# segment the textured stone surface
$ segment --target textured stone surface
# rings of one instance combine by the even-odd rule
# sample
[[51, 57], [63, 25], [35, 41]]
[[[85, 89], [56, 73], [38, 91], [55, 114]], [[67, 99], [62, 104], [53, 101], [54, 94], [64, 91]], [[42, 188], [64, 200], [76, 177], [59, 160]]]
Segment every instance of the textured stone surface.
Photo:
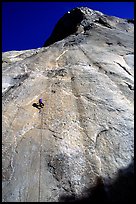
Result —
[[[60, 32], [59, 28], [55, 29], [53, 36], [45, 43], [45, 47], [32, 50], [6, 52], [2, 54], [2, 89], [3, 93], [2, 108], [2, 160], [2, 173], [3, 177], [2, 196], [3, 202], [42, 202], [74, 200], [87, 197], [87, 189], [90, 189], [91, 195], [90, 201], [95, 202], [99, 196], [102, 202], [105, 198], [101, 196], [95, 195], [95, 200], [92, 192], [99, 178], [103, 191], [109, 200], [115, 203], [118, 201], [123, 201], [124, 197], [123, 192], [127, 201], [129, 192], [115, 190], [117, 185], [112, 185], [116, 180], [121, 171], [123, 175], [128, 173], [133, 176], [133, 141], [134, 117], [133, 119], [134, 65], [133, 61], [134, 53], [134, 43], [133, 22], [128, 20], [104, 15], [102, 13], [85, 8], [77, 8], [78, 12], [82, 17], [80, 22], [75, 22], [74, 27], [71, 32], [62, 34], [60, 38], [53, 38]], [[43, 98], [44, 107], [40, 110], [33, 105], [38, 102], [39, 98]], [[61, 22], [65, 23], [67, 19], [61, 19]], [[131, 192], [132, 188], [130, 183], [129, 189]], [[120, 197], [116, 198], [119, 193]]]

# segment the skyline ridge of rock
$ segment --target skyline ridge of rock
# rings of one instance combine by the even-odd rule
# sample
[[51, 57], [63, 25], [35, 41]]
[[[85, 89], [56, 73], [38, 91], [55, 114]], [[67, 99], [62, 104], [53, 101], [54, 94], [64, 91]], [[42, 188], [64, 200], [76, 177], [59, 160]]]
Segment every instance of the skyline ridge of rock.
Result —
[[[90, 29], [90, 27], [94, 25], [95, 21], [96, 22], [104, 26], [111, 28], [111, 29], [117, 27], [120, 29], [123, 29], [119, 26], [117, 26], [120, 22], [119, 17], [111, 16], [106, 15], [101, 12], [85, 7], [77, 7], [68, 12], [62, 16], [55, 26], [55, 27], [52, 33], [49, 38], [45, 41], [44, 46], [45, 47], [50, 45], [53, 43], [61, 40], [72, 34], [74, 34], [80, 32], [85, 32], [85, 31]], [[129, 23], [134, 23], [134, 19], [122, 19]], [[112, 22], [113, 23], [112, 20], [116, 21], [112, 26]]]
[[[6, 52], [2, 53], [2, 202], [69, 202], [88, 201], [94, 203], [132, 203], [134, 195], [133, 178], [134, 171], [133, 167], [134, 151], [134, 26], [133, 21], [128, 20], [106, 15], [100, 12], [84, 7], [78, 7], [65, 14], [57, 23], [51, 35], [42, 48], [27, 50]], [[43, 99], [44, 107], [41, 109], [38, 103], [40, 97]]]

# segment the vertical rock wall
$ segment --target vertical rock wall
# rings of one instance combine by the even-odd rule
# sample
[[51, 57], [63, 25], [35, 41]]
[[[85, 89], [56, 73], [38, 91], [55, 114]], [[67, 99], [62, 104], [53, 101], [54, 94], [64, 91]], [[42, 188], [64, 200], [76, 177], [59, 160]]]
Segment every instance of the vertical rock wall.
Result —
[[[126, 20], [108, 16], [96, 11], [91, 10], [87, 8], [77, 8], [60, 20], [64, 25], [68, 15], [81, 15], [80, 22], [75, 22], [72, 32], [65, 35], [61, 34], [62, 38], [56, 39], [52, 37], [48, 41], [50, 46], [33, 50], [21, 51], [14, 51], [3, 53], [3, 59], [2, 76], [3, 84], [2, 131], [2, 148], [3, 158], [2, 167], [3, 179], [2, 196], [3, 202], [33, 202], [84, 201], [88, 200], [97, 203], [98, 198], [103, 202], [108, 202], [115, 203], [131, 199], [133, 172], [133, 128], [134, 130], [133, 117], [134, 68], [133, 59], [134, 54], [133, 45], [133, 23]], [[38, 103], [39, 98], [43, 99], [44, 107], [39, 109]], [[59, 28], [55, 28], [53, 36], [57, 36], [56, 32], [60, 32]], [[68, 17], [69, 27], [72, 19]], [[127, 191], [126, 186], [130, 186]]]

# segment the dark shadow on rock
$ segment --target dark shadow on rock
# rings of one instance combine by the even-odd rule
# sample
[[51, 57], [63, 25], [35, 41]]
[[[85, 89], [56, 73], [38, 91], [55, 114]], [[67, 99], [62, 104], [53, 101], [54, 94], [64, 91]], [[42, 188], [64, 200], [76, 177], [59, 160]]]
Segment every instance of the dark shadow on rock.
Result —
[[118, 204], [116, 203], [125, 204], [129, 204], [129, 203], [133, 204], [134, 202], [134, 176], [133, 163], [132, 163], [127, 167], [129, 168], [119, 170], [116, 180], [111, 184], [104, 185], [103, 180], [103, 179], [99, 177], [97, 181], [97, 183], [95, 187], [91, 188], [88, 189], [83, 192], [82, 193], [83, 196], [78, 196], [78, 198], [77, 199], [74, 195], [68, 196], [70, 195], [64, 195], [60, 196], [59, 201], [60, 202], [81, 202], [85, 203], [88, 202], [94, 204], [100, 203], [109, 204]]
[[40, 104], [34, 103], [33, 102], [32, 106], [38, 109], [42, 108], [38, 105]]
[[108, 28], [112, 29], [112, 26], [108, 23], [107, 18], [106, 18], [102, 16], [101, 17], [100, 16], [98, 20], [95, 20], [95, 22], [100, 24]]
[[43, 46], [44, 47], [48, 46], [56, 42], [61, 40], [74, 33], [77, 31], [77, 27], [83, 19], [84, 18], [84, 14], [82, 13], [80, 9], [76, 8], [71, 11], [67, 13], [59, 20], [54, 29], [51, 35], [46, 41]]
[[134, 24], [134, 19], [127, 19], [127, 22], [130, 23]]

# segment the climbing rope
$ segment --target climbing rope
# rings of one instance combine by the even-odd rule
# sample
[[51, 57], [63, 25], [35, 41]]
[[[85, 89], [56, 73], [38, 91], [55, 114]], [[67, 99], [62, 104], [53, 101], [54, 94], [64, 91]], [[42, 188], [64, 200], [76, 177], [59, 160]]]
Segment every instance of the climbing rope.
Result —
[[41, 120], [40, 129], [40, 156], [39, 163], [40, 161], [39, 172], [39, 191], [38, 198], [38, 202], [40, 202], [40, 198], [41, 190], [40, 191], [41, 183], [41, 161], [42, 147], [42, 137], [43, 123], [43, 108], [40, 108], [39, 112], [39, 116]]

